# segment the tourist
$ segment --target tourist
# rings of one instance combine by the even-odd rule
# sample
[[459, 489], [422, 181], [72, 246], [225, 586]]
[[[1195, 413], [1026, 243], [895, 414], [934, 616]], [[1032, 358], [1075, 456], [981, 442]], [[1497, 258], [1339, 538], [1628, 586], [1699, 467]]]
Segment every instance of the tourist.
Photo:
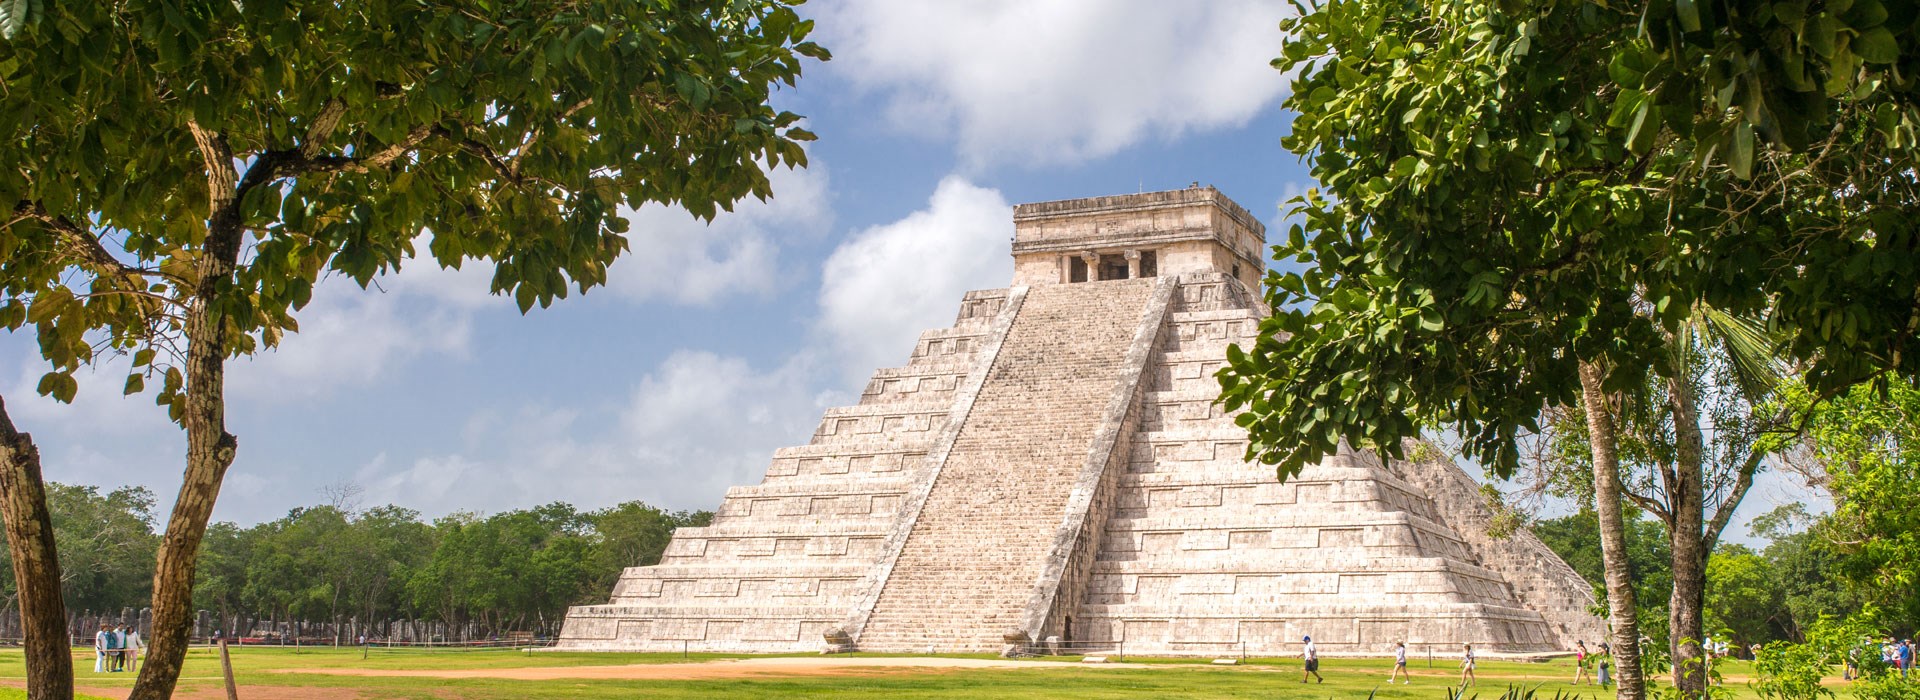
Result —
[[1576, 666], [1576, 674], [1572, 682], [1576, 685], [1590, 683], [1592, 679], [1589, 675], [1588, 668], [1588, 651], [1583, 640], [1577, 640], [1575, 652]]
[[1316, 647], [1309, 636], [1303, 636], [1304, 646], [1303, 650], [1304, 668], [1302, 683], [1306, 683], [1308, 675], [1315, 678], [1316, 682], [1323, 683], [1324, 679], [1318, 671], [1319, 665]]
[[1906, 639], [1901, 641], [1897, 649], [1900, 672], [1903, 679], [1908, 677], [1910, 671], [1914, 664], [1915, 652], [1914, 646], [1911, 639]]
[[1461, 667], [1462, 671], [1461, 680], [1462, 689], [1463, 688], [1473, 685], [1476, 680], [1474, 672], [1475, 666], [1475, 655], [1470, 643], [1464, 645], [1464, 650]]
[[107, 624], [102, 623], [99, 630], [94, 637], [94, 649], [96, 653], [95, 673], [107, 672], [107, 648], [111, 630]]
[[1410, 675], [1407, 668], [1407, 650], [1405, 641], [1400, 641], [1397, 645], [1395, 652], [1395, 666], [1388, 682], [1390, 685], [1396, 678], [1400, 678], [1403, 684], [1410, 684]]
[[1599, 651], [1598, 655], [1596, 681], [1599, 686], [1603, 688], [1610, 686], [1611, 651], [1609, 643], [1601, 642], [1598, 647]]
[[109, 627], [107, 631], [106, 643], [109, 666], [109, 672], [119, 672], [123, 670], [121, 666], [121, 650], [124, 643], [124, 638], [120, 630]]
[[126, 637], [126, 651], [131, 671], [137, 672], [140, 654], [143, 647], [143, 641], [136, 627], [128, 627]]

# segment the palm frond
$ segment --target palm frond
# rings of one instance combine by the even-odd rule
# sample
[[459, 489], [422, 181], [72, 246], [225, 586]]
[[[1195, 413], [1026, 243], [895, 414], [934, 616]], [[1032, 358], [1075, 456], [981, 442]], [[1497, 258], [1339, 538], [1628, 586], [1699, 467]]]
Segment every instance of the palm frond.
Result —
[[1763, 320], [1733, 314], [1709, 305], [1702, 305], [1698, 311], [1698, 317], [1711, 340], [1723, 347], [1732, 363], [1737, 380], [1750, 398], [1757, 398], [1772, 392], [1790, 372], [1782, 353], [1783, 342], [1776, 334], [1771, 332]]

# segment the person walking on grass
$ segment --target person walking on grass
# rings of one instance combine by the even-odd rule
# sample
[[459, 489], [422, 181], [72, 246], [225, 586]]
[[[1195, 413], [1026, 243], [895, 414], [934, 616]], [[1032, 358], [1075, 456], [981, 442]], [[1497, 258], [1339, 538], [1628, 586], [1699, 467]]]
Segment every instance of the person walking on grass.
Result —
[[1575, 685], [1586, 684], [1592, 681], [1588, 671], [1589, 659], [1589, 654], [1583, 640], [1577, 640], [1575, 652], [1576, 668], [1576, 674], [1571, 684]]
[[1302, 684], [1306, 683], [1308, 675], [1315, 678], [1317, 683], [1324, 683], [1324, 679], [1318, 671], [1319, 663], [1316, 647], [1309, 636], [1303, 636], [1303, 650], [1304, 670]]
[[1395, 653], [1395, 664], [1392, 674], [1387, 682], [1391, 684], [1395, 678], [1399, 678], [1403, 684], [1410, 684], [1410, 674], [1407, 668], [1407, 649], [1405, 641], [1397, 642]]
[[1461, 667], [1462, 672], [1461, 679], [1461, 684], [1463, 689], [1472, 685], [1476, 682], [1474, 670], [1476, 658], [1470, 643], [1464, 645], [1464, 650]]
[[1603, 688], [1610, 686], [1611, 651], [1609, 643], [1599, 643], [1599, 651], [1597, 661], [1597, 669], [1596, 680], [1598, 685]]

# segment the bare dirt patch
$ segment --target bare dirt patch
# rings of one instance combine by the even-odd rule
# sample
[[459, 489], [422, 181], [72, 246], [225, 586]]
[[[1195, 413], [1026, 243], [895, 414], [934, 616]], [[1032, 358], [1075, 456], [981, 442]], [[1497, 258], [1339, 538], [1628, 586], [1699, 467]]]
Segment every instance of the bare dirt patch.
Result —
[[1148, 668], [1142, 664], [1086, 664], [1066, 662], [927, 657], [831, 657], [823, 656], [726, 659], [694, 663], [482, 669], [275, 669], [271, 672], [372, 677], [416, 677], [464, 679], [543, 680], [576, 679], [601, 680], [706, 680], [774, 676], [809, 676], [864, 675], [921, 671], [943, 671], [977, 669], [1095, 668]]

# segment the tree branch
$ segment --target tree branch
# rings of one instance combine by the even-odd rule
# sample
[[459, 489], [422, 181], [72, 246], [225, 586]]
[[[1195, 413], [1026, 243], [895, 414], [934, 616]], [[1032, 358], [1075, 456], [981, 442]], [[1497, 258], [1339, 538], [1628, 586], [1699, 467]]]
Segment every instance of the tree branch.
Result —
[[1632, 501], [1640, 508], [1653, 514], [1670, 528], [1672, 524], [1672, 515], [1661, 501], [1638, 494], [1623, 488], [1621, 493]]
[[233, 154], [223, 135], [206, 130], [195, 121], [190, 119], [188, 125], [204, 162], [208, 182], [209, 216], [217, 216], [237, 199], [236, 189], [238, 174], [233, 165]]
[[340, 122], [346, 110], [346, 102], [338, 97], [328, 100], [313, 120], [301, 145], [300, 153], [303, 158], [311, 159], [319, 155], [325, 143]]
[[1755, 475], [1766, 454], [1757, 450], [1750, 452], [1741, 465], [1739, 476], [1732, 489], [1715, 510], [1713, 517], [1706, 527], [1703, 542], [1705, 551], [1711, 552], [1744, 496], [1753, 484]]
[[268, 153], [277, 155], [272, 173], [273, 179], [312, 173], [346, 172], [364, 173], [383, 168], [411, 152], [430, 137], [445, 132], [428, 125], [420, 125], [411, 130], [405, 138], [378, 151], [361, 156], [309, 156], [304, 151], [273, 151]]
[[160, 270], [130, 266], [113, 256], [90, 230], [62, 216], [51, 215], [40, 202], [23, 200], [17, 203], [13, 211], [14, 221], [29, 220], [38, 221], [66, 243], [67, 253], [75, 265], [88, 270], [97, 276], [124, 280], [134, 289], [144, 288], [140, 278], [147, 275], [158, 276], [177, 283], [185, 283], [183, 279]]
[[508, 173], [511, 179], [516, 182], [520, 180], [521, 165], [528, 153], [544, 134], [546, 125], [562, 122], [572, 117], [580, 111], [593, 104], [593, 98], [587, 98], [573, 105], [566, 110], [556, 119], [551, 122], [545, 122], [535, 125], [524, 144], [509, 166]]

